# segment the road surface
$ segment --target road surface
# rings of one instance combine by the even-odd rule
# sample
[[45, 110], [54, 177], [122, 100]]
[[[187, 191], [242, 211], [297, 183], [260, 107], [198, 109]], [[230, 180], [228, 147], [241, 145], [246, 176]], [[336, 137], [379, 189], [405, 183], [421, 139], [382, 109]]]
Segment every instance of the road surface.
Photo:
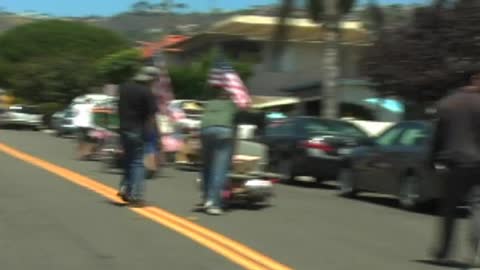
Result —
[[[0, 255], [1, 269], [88, 269], [95, 270], [116, 269], [204, 269], [208, 270], [233, 269], [264, 269], [347, 270], [353, 269], [390, 270], [450, 269], [428, 263], [428, 251], [434, 243], [438, 218], [432, 213], [414, 213], [398, 209], [394, 199], [366, 193], [360, 199], [352, 200], [337, 197], [332, 186], [326, 185], [321, 187], [305, 184], [294, 186], [276, 185], [276, 195], [270, 207], [259, 209], [236, 208], [217, 218], [193, 211], [193, 207], [199, 200], [199, 194], [194, 184], [196, 173], [169, 169], [163, 170], [161, 177], [147, 182], [147, 197], [150, 207], [141, 210], [122, 207], [115, 198], [114, 194], [120, 175], [104, 173], [99, 163], [74, 161], [74, 140], [62, 139], [41, 132], [0, 130]], [[462, 220], [457, 240], [457, 258], [462, 261], [468, 253], [466, 248], [467, 220]]]

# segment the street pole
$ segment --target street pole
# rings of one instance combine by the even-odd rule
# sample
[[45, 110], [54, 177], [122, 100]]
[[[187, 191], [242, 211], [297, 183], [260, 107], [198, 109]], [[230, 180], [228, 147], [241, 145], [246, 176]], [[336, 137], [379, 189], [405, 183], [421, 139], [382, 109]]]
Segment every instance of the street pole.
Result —
[[338, 118], [339, 116], [338, 89], [339, 91], [338, 82], [339, 73], [338, 60], [339, 49], [338, 45], [340, 34], [339, 36], [338, 5], [338, 0], [325, 0], [325, 22], [326, 32], [324, 53], [323, 57], [324, 69], [325, 72], [323, 78], [324, 81], [322, 91], [322, 104], [321, 115], [327, 118]]

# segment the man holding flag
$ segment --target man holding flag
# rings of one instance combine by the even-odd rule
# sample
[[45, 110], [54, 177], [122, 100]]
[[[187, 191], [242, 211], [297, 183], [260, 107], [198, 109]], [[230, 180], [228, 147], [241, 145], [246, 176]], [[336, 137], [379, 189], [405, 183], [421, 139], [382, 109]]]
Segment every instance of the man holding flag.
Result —
[[245, 109], [250, 106], [251, 100], [247, 89], [239, 76], [224, 58], [219, 54], [210, 72], [208, 80], [208, 84], [216, 91], [215, 98], [207, 102], [204, 113], [202, 117], [201, 130], [202, 153], [203, 169], [202, 167], [203, 189], [203, 207], [208, 214], [214, 215], [218, 215], [222, 214], [222, 200], [221, 196], [225, 183], [232, 158], [235, 133], [234, 122], [239, 109]]

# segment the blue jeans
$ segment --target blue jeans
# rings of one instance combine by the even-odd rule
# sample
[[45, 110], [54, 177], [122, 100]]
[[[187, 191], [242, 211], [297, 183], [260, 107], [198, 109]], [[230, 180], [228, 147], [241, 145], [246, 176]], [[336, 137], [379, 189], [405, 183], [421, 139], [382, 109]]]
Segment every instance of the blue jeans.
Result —
[[156, 134], [150, 134], [152, 135], [148, 136], [144, 149], [145, 149], [145, 154], [154, 154], [158, 153], [160, 149], [159, 148], [158, 144], [159, 136]]
[[203, 167], [202, 171], [203, 185], [203, 193], [204, 199], [212, 202], [214, 206], [221, 207], [222, 202], [221, 197], [222, 192], [227, 179], [227, 174], [229, 170], [231, 162], [233, 147], [233, 130], [227, 127], [214, 126], [201, 129], [202, 155]]
[[123, 189], [128, 197], [135, 200], [139, 200], [143, 199], [144, 191], [145, 172], [144, 163], [144, 142], [143, 133], [139, 131], [121, 131], [121, 142], [124, 153], [124, 166], [123, 164], [124, 174], [120, 185], [120, 189]]

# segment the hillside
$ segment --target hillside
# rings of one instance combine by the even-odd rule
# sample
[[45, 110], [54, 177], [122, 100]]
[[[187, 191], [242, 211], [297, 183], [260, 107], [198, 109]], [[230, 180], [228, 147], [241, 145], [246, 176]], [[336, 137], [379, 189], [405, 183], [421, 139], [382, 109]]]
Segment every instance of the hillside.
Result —
[[131, 39], [140, 40], [149, 40], [157, 38], [170, 30], [183, 33], [189, 34], [206, 29], [210, 25], [215, 22], [222, 20], [238, 13], [204, 14], [206, 13], [178, 14], [155, 14], [133, 13], [125, 13], [110, 18], [92, 22], [97, 25], [123, 34]]
[[[173, 14], [159, 13], [137, 12], [128, 12], [109, 17], [62, 18], [69, 20], [77, 20], [92, 24], [118, 32], [133, 41], [142, 40], [144, 41], [155, 40], [159, 38], [169, 31], [186, 34], [190, 34], [204, 30], [213, 23], [220, 21], [234, 15], [247, 14], [251, 14], [274, 15], [276, 12], [274, 7], [263, 8], [244, 10], [227, 13], [203, 13]], [[407, 22], [410, 17], [415, 6], [406, 6], [392, 5], [383, 7], [386, 17], [387, 24], [392, 25], [396, 25]], [[0, 13], [0, 33], [6, 30], [16, 26], [36, 20], [45, 19], [45, 17], [40, 18], [21, 16], [9, 13]], [[360, 7], [350, 14], [348, 18], [367, 21], [368, 13], [365, 9]], [[298, 17], [302, 17], [306, 16], [305, 12], [301, 11], [296, 11], [293, 16]]]

